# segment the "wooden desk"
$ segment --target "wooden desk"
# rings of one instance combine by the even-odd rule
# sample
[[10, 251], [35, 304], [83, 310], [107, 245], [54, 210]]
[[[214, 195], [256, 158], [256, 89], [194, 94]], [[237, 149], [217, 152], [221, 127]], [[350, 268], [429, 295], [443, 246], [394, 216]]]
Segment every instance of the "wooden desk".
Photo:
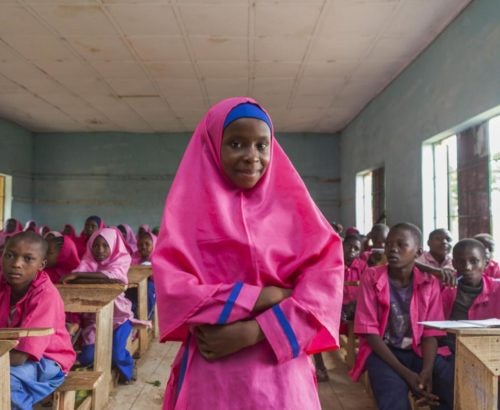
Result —
[[18, 343], [17, 339], [21, 337], [46, 336], [54, 333], [53, 328], [0, 328], [0, 409], [4, 410], [8, 410], [11, 408], [10, 385], [10, 364], [9, 353]]
[[65, 307], [65, 311], [79, 313], [96, 313], [96, 332], [94, 362], [94, 371], [99, 372], [103, 372], [103, 380], [96, 387], [93, 391], [92, 402], [92, 409], [96, 410], [100, 410], [104, 408], [109, 396], [111, 377], [112, 340], [113, 336], [113, 300], [125, 290], [125, 285], [119, 284], [57, 284], [56, 286], [61, 294]]
[[456, 334], [455, 378], [454, 409], [461, 410], [479, 409], [490, 410], [497, 410], [498, 392], [498, 377], [500, 373], [500, 328], [469, 328], [465, 329], [446, 329], [447, 332]]
[[[137, 287], [137, 311], [138, 319], [146, 321], [148, 320], [148, 280], [152, 274], [152, 266], [132, 265], [128, 272], [128, 279], [129, 283], [128, 286], [132, 288]], [[139, 338], [138, 336], [139, 345], [137, 350], [140, 357], [144, 353], [145, 353], [149, 346], [150, 340], [148, 333], [148, 328], [142, 327], [138, 329]]]

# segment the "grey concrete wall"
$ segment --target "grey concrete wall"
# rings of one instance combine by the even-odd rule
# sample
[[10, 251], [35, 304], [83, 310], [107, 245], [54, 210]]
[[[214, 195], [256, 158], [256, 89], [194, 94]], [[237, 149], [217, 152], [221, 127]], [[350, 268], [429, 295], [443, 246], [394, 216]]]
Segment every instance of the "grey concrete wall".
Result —
[[0, 173], [12, 176], [12, 217], [24, 221], [31, 219], [32, 213], [32, 154], [33, 150], [32, 143], [32, 133], [11, 122], [0, 119]]
[[[191, 134], [67, 133], [48, 134], [35, 134], [34, 141], [33, 195], [34, 199], [33, 216], [39, 223], [47, 224], [56, 229], [61, 229], [64, 223], [72, 223], [77, 229], [81, 229], [85, 217], [92, 214], [101, 215], [108, 224], [128, 223], [135, 228], [142, 223], [159, 225], [167, 192]], [[309, 188], [313, 197], [328, 218], [339, 219], [339, 166], [338, 137], [328, 134], [286, 134], [277, 137]]]
[[494, 113], [500, 105], [500, 3], [496, 0], [475, 0], [398, 78], [365, 108], [362, 112], [341, 134], [341, 220], [346, 225], [355, 224], [355, 177], [358, 172], [385, 164], [386, 176], [386, 201], [389, 224], [404, 220], [422, 225], [422, 185], [421, 162], [422, 142], [438, 134], [455, 132], [476, 121]]

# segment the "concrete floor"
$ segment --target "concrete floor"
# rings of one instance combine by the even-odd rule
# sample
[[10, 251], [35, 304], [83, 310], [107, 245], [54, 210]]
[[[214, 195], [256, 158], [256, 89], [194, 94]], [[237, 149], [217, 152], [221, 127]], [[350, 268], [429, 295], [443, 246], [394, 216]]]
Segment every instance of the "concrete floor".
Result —
[[[107, 410], [161, 410], [164, 392], [170, 369], [170, 365], [174, 358], [180, 345], [179, 343], [158, 344], [155, 340], [149, 350], [138, 362], [138, 379], [134, 384], [125, 386], [118, 386], [111, 394]], [[356, 410], [361, 409], [365, 410], [376, 409], [374, 402], [361, 383], [353, 383], [347, 376], [347, 367], [336, 352], [330, 352], [323, 355], [326, 366], [329, 372], [330, 381], [319, 384], [320, 399], [324, 410]]]

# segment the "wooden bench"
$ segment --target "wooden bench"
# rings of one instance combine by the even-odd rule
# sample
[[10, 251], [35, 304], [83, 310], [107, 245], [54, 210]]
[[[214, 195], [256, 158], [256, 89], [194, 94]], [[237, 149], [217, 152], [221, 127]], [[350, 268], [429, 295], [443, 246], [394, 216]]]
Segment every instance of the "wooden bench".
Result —
[[52, 408], [53, 410], [86, 410], [91, 409], [92, 403], [92, 396], [88, 397], [75, 409], [75, 405], [76, 391], [81, 390], [90, 391], [94, 391], [103, 378], [103, 372], [89, 371], [72, 371], [67, 376], [63, 384], [54, 392]]
[[[96, 313], [96, 329], [95, 348], [93, 370], [95, 372], [102, 372], [102, 379], [99, 380], [92, 389], [92, 403], [91, 408], [94, 410], [100, 410], [104, 409], [109, 396], [110, 386], [112, 385], [111, 366], [112, 349], [113, 327], [113, 315], [114, 299], [122, 293], [125, 289], [125, 285], [119, 284], [58, 284], [57, 287], [61, 295], [64, 302], [66, 312], [85, 313]], [[84, 386], [77, 386], [77, 390], [85, 390]]]
[[11, 406], [10, 385], [10, 361], [9, 352], [17, 346], [19, 337], [23, 337], [46, 336], [54, 333], [53, 328], [0, 328], [0, 410], [10, 410]]

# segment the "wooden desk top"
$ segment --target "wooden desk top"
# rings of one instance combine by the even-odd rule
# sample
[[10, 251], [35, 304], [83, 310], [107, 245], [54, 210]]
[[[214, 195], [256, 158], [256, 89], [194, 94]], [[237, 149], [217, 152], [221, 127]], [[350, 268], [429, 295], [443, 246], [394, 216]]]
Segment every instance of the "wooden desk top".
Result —
[[18, 341], [16, 340], [0, 340], [0, 357], [7, 353], [15, 347], [18, 343]]
[[0, 340], [13, 340], [17, 339], [21, 337], [45, 336], [50, 335], [54, 333], [54, 328], [0, 328]]
[[496, 327], [478, 327], [476, 328], [463, 328], [447, 329], [443, 329], [447, 332], [456, 334], [458, 336], [481, 336], [485, 335], [492, 336], [500, 336], [500, 328]]
[[56, 287], [59, 291], [64, 302], [65, 310], [69, 312], [90, 312], [94, 313], [112, 301], [126, 289], [126, 285], [122, 284], [114, 283], [112, 284], [56, 284]]
[[148, 278], [153, 275], [152, 274], [152, 267], [150, 266], [138, 265], [132, 265], [128, 271], [128, 275], [129, 285], [136, 285], [143, 280]]

